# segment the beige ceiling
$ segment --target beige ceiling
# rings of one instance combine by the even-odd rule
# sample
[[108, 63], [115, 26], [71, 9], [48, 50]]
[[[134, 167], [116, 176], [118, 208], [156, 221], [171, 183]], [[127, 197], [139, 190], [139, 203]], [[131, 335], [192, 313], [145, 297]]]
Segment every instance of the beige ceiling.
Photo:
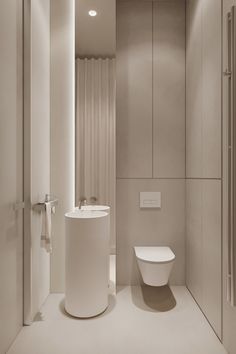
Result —
[[[76, 47], [76, 56], [84, 57], [85, 56], [91, 57], [92, 56], [99, 57], [114, 56], [115, 54], [116, 42], [115, 44], [116, 36], [116, 0], [75, 0], [76, 24], [76, 33], [75, 37]], [[92, 9], [97, 11], [97, 17], [92, 17], [88, 15], [88, 11]]]

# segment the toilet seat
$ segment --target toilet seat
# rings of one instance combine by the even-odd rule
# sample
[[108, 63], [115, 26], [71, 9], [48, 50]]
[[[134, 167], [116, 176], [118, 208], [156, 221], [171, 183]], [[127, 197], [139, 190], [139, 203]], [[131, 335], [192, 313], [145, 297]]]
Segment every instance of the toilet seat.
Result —
[[171, 262], [175, 259], [175, 255], [169, 247], [134, 247], [136, 256], [139, 260], [149, 263], [166, 263]]

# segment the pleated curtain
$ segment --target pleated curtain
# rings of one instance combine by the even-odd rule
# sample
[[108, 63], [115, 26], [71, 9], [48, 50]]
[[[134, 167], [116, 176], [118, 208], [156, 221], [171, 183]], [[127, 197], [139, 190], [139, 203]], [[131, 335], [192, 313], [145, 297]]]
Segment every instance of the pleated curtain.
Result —
[[76, 93], [77, 97], [76, 102], [76, 203], [78, 204], [80, 198], [85, 197], [89, 201], [91, 197], [97, 198], [99, 204], [111, 205], [111, 247], [115, 246], [115, 165], [115, 80], [115, 59], [76, 59], [76, 74], [77, 72]]

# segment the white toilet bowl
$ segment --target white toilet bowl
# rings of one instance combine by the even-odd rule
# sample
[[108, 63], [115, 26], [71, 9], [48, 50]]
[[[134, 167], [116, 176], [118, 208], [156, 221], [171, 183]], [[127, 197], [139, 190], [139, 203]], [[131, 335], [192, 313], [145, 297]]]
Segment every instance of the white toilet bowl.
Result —
[[144, 283], [151, 286], [165, 286], [168, 282], [172, 267], [175, 259], [175, 255], [169, 247], [134, 247], [136, 256], [141, 274], [143, 279]]

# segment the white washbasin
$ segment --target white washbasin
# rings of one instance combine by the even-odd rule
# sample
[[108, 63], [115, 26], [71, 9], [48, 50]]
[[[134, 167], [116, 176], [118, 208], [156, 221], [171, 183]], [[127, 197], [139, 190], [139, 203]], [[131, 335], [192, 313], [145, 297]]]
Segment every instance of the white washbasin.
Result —
[[81, 206], [81, 209], [78, 208], [80, 207], [75, 207], [76, 212], [77, 210], [96, 211], [105, 211], [109, 213], [110, 211], [110, 207], [106, 205], [85, 205]]
[[108, 307], [108, 268], [109, 246], [109, 214], [103, 211], [89, 210], [75, 210], [65, 214], [66, 232], [66, 279], [65, 302], [65, 308], [68, 313], [77, 317], [93, 317], [103, 312]]
[[93, 219], [100, 218], [108, 215], [106, 214], [109, 214], [101, 210], [85, 209], [79, 209], [75, 208], [75, 210], [67, 213], [65, 215], [66, 218], [73, 219]]

